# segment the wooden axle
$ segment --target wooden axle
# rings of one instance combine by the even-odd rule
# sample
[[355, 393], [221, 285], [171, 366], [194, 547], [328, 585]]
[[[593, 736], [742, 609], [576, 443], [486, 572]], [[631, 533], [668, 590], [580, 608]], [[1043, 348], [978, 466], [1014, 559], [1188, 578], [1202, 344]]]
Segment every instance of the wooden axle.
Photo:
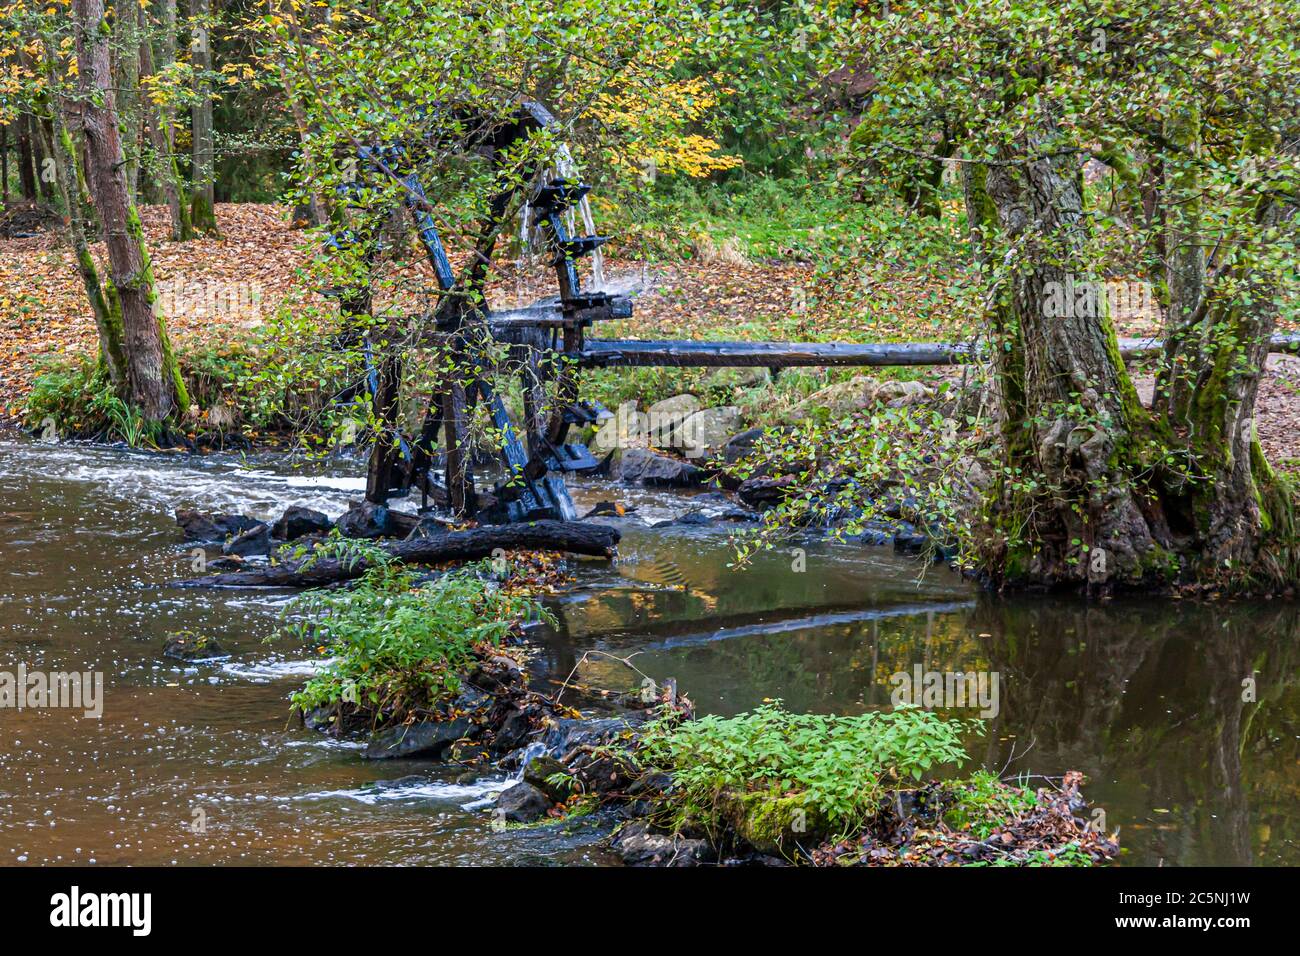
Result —
[[[581, 364], [592, 367], [765, 367], [770, 368], [844, 366], [936, 366], [966, 364], [980, 359], [983, 353], [962, 343], [874, 343], [870, 344], [656, 340], [610, 340], [588, 339], [584, 350], [577, 356]], [[1125, 338], [1119, 340], [1121, 354], [1127, 359], [1149, 358], [1159, 354], [1164, 346], [1160, 340], [1151, 338]], [[1271, 352], [1300, 352], [1300, 335], [1273, 335], [1270, 347]]]

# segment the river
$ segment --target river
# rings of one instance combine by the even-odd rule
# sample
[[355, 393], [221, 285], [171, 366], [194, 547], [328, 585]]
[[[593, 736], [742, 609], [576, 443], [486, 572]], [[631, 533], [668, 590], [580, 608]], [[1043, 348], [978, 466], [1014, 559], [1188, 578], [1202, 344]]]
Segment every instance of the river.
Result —
[[[728, 525], [650, 527], [688, 509], [686, 496], [582, 481], [573, 490], [580, 511], [609, 498], [631, 507], [617, 563], [579, 562], [572, 588], [552, 601], [559, 627], [529, 633], [535, 687], [567, 678], [614, 689], [635, 689], [643, 678], [622, 661], [657, 680], [673, 678], [703, 713], [733, 714], [775, 697], [794, 710], [848, 713], [889, 706], [896, 673], [972, 671], [998, 674], [998, 711], [969, 742], [974, 762], [1012, 776], [1084, 771], [1087, 793], [1126, 851], [1119, 865], [1300, 865], [1300, 612], [1295, 604], [1121, 600], [1093, 604], [1048, 597], [993, 599], [942, 567], [927, 571], [883, 548], [810, 541], [762, 554], [744, 570], [732, 567]], [[357, 464], [296, 470], [280, 455], [185, 457], [62, 444], [0, 441], [0, 671], [99, 671], [105, 676], [102, 717], [66, 709], [0, 709], [0, 864], [602, 864], [614, 861], [599, 845], [608, 828], [598, 819], [498, 832], [479, 803], [507, 783], [504, 774], [467, 779], [462, 771], [425, 763], [366, 762], [354, 743], [334, 741], [289, 722], [287, 696], [317, 663], [300, 645], [269, 642], [288, 596], [284, 592], [173, 590], [164, 582], [191, 574], [192, 546], [183, 542], [171, 514], [182, 505], [272, 518], [294, 503], [338, 514], [364, 487]], [[160, 657], [166, 636], [184, 630], [210, 635], [233, 653], [228, 661], [189, 667]]]

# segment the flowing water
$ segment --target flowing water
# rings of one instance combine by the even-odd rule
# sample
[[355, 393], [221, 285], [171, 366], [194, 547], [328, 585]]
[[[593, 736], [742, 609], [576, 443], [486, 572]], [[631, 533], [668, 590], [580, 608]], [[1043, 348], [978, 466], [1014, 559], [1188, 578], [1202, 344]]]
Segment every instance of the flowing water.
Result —
[[[267, 642], [287, 597], [283, 592], [177, 590], [164, 583], [192, 573], [193, 547], [182, 542], [170, 515], [179, 505], [273, 517], [292, 503], [338, 514], [363, 488], [356, 464], [304, 474], [275, 456], [196, 458], [23, 442], [2, 442], [0, 451], [0, 671], [100, 671], [106, 683], [100, 718], [67, 709], [0, 709], [0, 864], [606, 863], [600, 821], [495, 832], [485, 807], [508, 775], [478, 777], [424, 762], [363, 762], [357, 744], [334, 741], [288, 722], [287, 696], [317, 662], [299, 645]], [[625, 689], [673, 677], [703, 712], [733, 714], [778, 697], [791, 709], [845, 714], [890, 706], [895, 673], [972, 671], [998, 675], [997, 712], [969, 742], [976, 761], [1000, 772], [1049, 775], [1080, 769], [1108, 829], [1120, 828], [1125, 864], [1299, 864], [1300, 778], [1300, 612], [1286, 603], [1209, 605], [1149, 600], [1090, 605], [1053, 599], [991, 600], [942, 568], [926, 574], [884, 549], [821, 542], [764, 554], [746, 571], [729, 568], [728, 526], [648, 526], [686, 511], [685, 497], [589, 483], [574, 489], [580, 510], [612, 497], [639, 510], [626, 522], [618, 563], [581, 562], [573, 589], [556, 600], [557, 629], [531, 632], [533, 680]], [[225, 662], [189, 667], [160, 657], [163, 640], [181, 629], [213, 636], [234, 654]]]

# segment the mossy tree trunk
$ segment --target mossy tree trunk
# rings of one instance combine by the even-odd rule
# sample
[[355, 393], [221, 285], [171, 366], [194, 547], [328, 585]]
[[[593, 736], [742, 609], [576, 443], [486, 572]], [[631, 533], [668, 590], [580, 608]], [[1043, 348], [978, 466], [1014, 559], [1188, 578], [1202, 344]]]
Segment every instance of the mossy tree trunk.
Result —
[[110, 305], [87, 240], [87, 223], [82, 211], [89, 200], [84, 177], [79, 167], [76, 149], [63, 119], [56, 106], [54, 116], [59, 185], [69, 214], [69, 236], [77, 261], [78, 268], [96, 323], [102, 360], [110, 381], [116, 389], [121, 390], [125, 381], [126, 355], [121, 315]]
[[996, 510], [998, 526], [1009, 535], [995, 564], [1008, 579], [1054, 584], [1108, 585], [1114, 581], [1143, 581], [1166, 538], [1159, 514], [1149, 514], [1147, 491], [1132, 478], [1149, 425], [1120, 355], [1104, 292], [1087, 267], [1087, 223], [1079, 174], [1079, 154], [1066, 143], [1048, 106], [1041, 106], [1036, 124], [1012, 147], [1004, 147], [985, 175], [985, 216], [994, 209], [1007, 241], [1019, 250], [1023, 267], [1009, 274], [998, 311], [997, 373], [1003, 384], [1007, 463], [1034, 481], [1006, 480]]
[[106, 291], [110, 309], [120, 314], [125, 358], [123, 398], [138, 409], [146, 421], [160, 423], [183, 414], [189, 402], [161, 317], [156, 311], [157, 298], [155, 282], [138, 214], [129, 196], [123, 170], [123, 154], [117, 122], [108, 53], [110, 29], [105, 21], [103, 0], [74, 0], [78, 78], [82, 102], [81, 120], [89, 159], [87, 179], [104, 231], [110, 266], [110, 279]]
[[115, 103], [123, 149], [125, 183], [130, 201], [135, 202], [138, 197], [141, 151], [141, 109], [143, 102], [140, 86], [140, 65], [138, 56], [133, 54], [138, 49], [140, 41], [139, 20], [129, 5], [124, 4], [114, 11], [113, 29], [117, 55], [111, 58], [114, 80]]
[[[1253, 427], [1255, 401], [1277, 310], [1277, 290], [1246, 250], [1213, 271], [1228, 293], [1216, 296], [1207, 279], [1199, 212], [1193, 203], [1167, 215], [1167, 264], [1177, 364], [1151, 409], [1144, 407], [1120, 356], [1104, 284], [1089, 272], [1087, 215], [1078, 174], [1079, 153], [1060, 133], [1049, 109], [1041, 108], [1037, 125], [985, 166], [973, 163], [964, 178], [970, 222], [1018, 252], [1013, 266], [989, 309], [1003, 419], [1004, 473], [990, 511], [989, 565], [1004, 583], [1110, 588], [1115, 585], [1156, 586], [1180, 579], [1293, 580], [1298, 566], [1289, 544], [1281, 554], [1267, 547], [1270, 534], [1289, 542], [1296, 531], [1290, 490], [1268, 469]], [[1294, 219], [1294, 206], [1266, 197], [1250, 213], [1254, 231], [1282, 230]], [[1195, 186], [1182, 171], [1169, 179], [1164, 204]], [[1184, 126], [1183, 144], [1192, 151], [1197, 132]]]

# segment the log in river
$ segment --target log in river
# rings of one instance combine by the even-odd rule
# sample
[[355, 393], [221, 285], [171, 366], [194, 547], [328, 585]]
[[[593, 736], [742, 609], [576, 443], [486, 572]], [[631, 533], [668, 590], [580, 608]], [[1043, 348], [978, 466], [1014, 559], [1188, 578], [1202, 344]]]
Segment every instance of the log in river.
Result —
[[[403, 563], [434, 564], [446, 561], [469, 561], [491, 556], [497, 550], [561, 551], [573, 554], [610, 558], [614, 555], [621, 534], [615, 528], [594, 523], [542, 520], [528, 523], [489, 526], [459, 531], [430, 531], [427, 536], [398, 541], [374, 541], [374, 545]], [[361, 576], [372, 563], [362, 559], [308, 558], [297, 561], [174, 581], [171, 585], [182, 587], [315, 587], [354, 579]]]

